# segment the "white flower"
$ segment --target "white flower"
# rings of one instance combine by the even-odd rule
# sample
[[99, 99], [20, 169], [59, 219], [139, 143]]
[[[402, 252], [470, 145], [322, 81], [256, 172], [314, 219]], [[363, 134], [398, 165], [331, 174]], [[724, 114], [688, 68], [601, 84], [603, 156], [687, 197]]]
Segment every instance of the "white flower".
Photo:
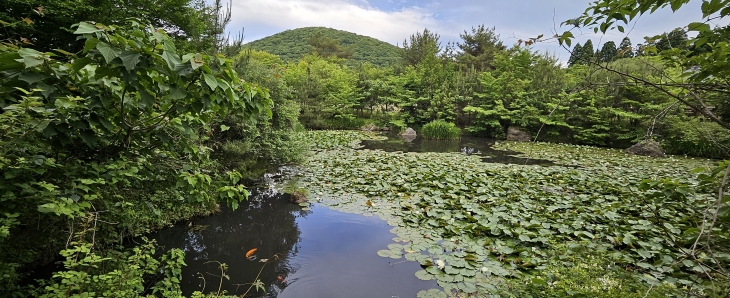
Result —
[[445, 262], [442, 260], [436, 260], [435, 263], [439, 269], [444, 269], [445, 267]]
[[481, 267], [480, 271], [483, 273], [485, 273], [489, 272], [489, 269], [486, 267]]

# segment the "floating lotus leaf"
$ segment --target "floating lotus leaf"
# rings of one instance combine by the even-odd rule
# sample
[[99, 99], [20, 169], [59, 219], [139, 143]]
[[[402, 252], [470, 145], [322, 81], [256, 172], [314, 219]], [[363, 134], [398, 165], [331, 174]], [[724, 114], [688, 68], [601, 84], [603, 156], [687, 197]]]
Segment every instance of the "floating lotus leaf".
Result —
[[[697, 193], [680, 202], [659, 203], [640, 199], [649, 194], [638, 187], [645, 178], [664, 177], [691, 184], [698, 183], [691, 169], [712, 165], [706, 160], [671, 157], [659, 159], [628, 155], [618, 150], [557, 144], [500, 142], [495, 148], [523, 152], [531, 158], [547, 159], [556, 162], [553, 166], [506, 165], [485, 162], [478, 156], [455, 153], [392, 153], [376, 150], [359, 150], [358, 140], [374, 136], [357, 132], [319, 132], [308, 132], [316, 153], [310, 157], [299, 177], [309, 192], [319, 194], [322, 205], [349, 213], [376, 215], [395, 227], [390, 231], [397, 236], [387, 250], [377, 251], [381, 257], [404, 257], [428, 267], [419, 274], [431, 274], [447, 292], [452, 289], [470, 293], [491, 293], [497, 289], [491, 284], [500, 280], [494, 276], [529, 276], [535, 269], [550, 263], [560, 263], [553, 245], [560, 242], [571, 248], [589, 244], [593, 250], [600, 250], [630, 266], [635, 266], [655, 276], [688, 275], [706, 269], [691, 261], [679, 262], [674, 272], [660, 272], [683, 258], [672, 243], [676, 241], [691, 241], [698, 232], [692, 224], [698, 213], [711, 204], [712, 194]], [[438, 297], [425, 295], [447, 295], [442, 291], [422, 291], [418, 297]], [[433, 265], [433, 260], [444, 260], [447, 264], [442, 270]], [[662, 223], [655, 219], [652, 210], [662, 210]], [[721, 262], [730, 262], [730, 258], [717, 258]]]
[[388, 250], [381, 250], [377, 251], [377, 254], [382, 257], [391, 257], [392, 253], [392, 251]]
[[446, 293], [440, 290], [436, 289], [431, 289], [427, 291], [421, 291], [417, 293], [417, 297], [420, 298], [446, 298], [448, 297]]
[[424, 270], [420, 270], [415, 273], [416, 277], [420, 279], [421, 280], [431, 280], [435, 277]]

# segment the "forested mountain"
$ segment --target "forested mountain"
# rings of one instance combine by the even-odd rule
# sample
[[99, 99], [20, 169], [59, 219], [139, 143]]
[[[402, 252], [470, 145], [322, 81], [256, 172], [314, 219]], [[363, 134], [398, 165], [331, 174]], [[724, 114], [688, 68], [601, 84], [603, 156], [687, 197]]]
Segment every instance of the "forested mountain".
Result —
[[375, 65], [382, 66], [388, 65], [400, 59], [399, 48], [393, 45], [374, 38], [345, 31], [322, 27], [306, 27], [292, 30], [288, 30], [245, 44], [249, 48], [264, 51], [278, 55], [283, 59], [287, 61], [294, 61], [300, 58], [305, 54], [311, 52], [311, 47], [309, 41], [313, 35], [320, 34], [325, 37], [337, 40], [344, 46], [352, 49], [353, 53], [352, 58], [355, 61], [369, 62]]

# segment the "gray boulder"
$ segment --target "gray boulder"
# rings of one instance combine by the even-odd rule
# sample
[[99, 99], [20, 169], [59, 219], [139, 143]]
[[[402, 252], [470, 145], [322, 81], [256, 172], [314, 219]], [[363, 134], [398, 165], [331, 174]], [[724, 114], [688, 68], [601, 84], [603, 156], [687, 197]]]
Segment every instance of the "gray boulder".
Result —
[[361, 130], [364, 131], [378, 131], [379, 129], [378, 127], [371, 123], [361, 127]]
[[531, 137], [528, 133], [521, 131], [519, 127], [511, 126], [508, 129], [507, 136], [507, 140], [512, 141], [524, 142], [528, 142], [531, 141]]
[[402, 133], [400, 134], [403, 136], [417, 136], [417, 135], [416, 131], [409, 127]]
[[627, 149], [624, 151], [627, 153], [638, 155], [654, 157], [665, 157], [665, 154], [662, 149], [659, 143], [655, 141], [651, 140], [643, 140]]
[[405, 141], [410, 142], [411, 142], [416, 139], [417, 135], [416, 131], [409, 127], [402, 133], [401, 132], [401, 136]]

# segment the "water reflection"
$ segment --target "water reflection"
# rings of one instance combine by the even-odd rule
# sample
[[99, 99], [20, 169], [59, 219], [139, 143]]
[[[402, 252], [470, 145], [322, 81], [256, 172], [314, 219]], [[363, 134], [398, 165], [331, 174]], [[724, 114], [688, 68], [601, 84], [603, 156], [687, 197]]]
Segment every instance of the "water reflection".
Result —
[[397, 136], [388, 136], [388, 140], [368, 140], [362, 141], [363, 149], [376, 150], [383, 150], [389, 152], [461, 152], [471, 154], [478, 154], [484, 157], [482, 161], [492, 163], [515, 164], [540, 165], [554, 165], [552, 161], [540, 159], [530, 159], [518, 156], [522, 153], [509, 150], [496, 150], [491, 147], [496, 141], [493, 139], [474, 137], [463, 137], [459, 140], [425, 140], [419, 136], [413, 140], [406, 140]]
[[[259, 271], [263, 268], [260, 278], [264, 284], [276, 286], [268, 290], [280, 291], [286, 284], [278, 282], [277, 276], [287, 277], [290, 267], [285, 265], [291, 257], [295, 257], [298, 252], [296, 245], [301, 233], [296, 223], [297, 218], [306, 216], [312, 211], [302, 211], [298, 205], [289, 203], [284, 195], [272, 195], [272, 191], [254, 192], [248, 202], [244, 202], [236, 211], [224, 210], [221, 214], [196, 220], [189, 224], [183, 224], [160, 232], [153, 236], [164, 249], [181, 248], [186, 254], [186, 266], [183, 270], [183, 281], [181, 285], [184, 293], [189, 294], [196, 290], [202, 290], [205, 283], [205, 292], [216, 291], [220, 281], [218, 265], [215, 261], [227, 264], [230, 280], [224, 280], [222, 289], [232, 294], [242, 294], [248, 286], [240, 286], [254, 281]], [[246, 252], [253, 248], [257, 249], [253, 261], [246, 258]], [[260, 259], [272, 259], [265, 267]]]
[[[182, 248], [186, 253], [186, 265], [183, 269], [182, 291], [187, 295], [197, 290], [203, 290], [203, 277], [205, 281], [205, 293], [216, 292], [220, 281], [217, 261], [228, 265], [229, 280], [223, 280], [222, 289], [233, 295], [242, 295], [261, 270], [259, 278], [266, 286], [266, 293], [251, 291], [247, 297], [415, 297], [417, 292], [436, 286], [435, 281], [419, 281], [414, 274], [421, 267], [415, 262], [406, 262], [395, 265], [388, 259], [379, 257], [376, 252], [387, 247], [392, 241], [391, 227], [378, 218], [340, 212], [321, 207], [314, 206], [311, 211], [302, 211], [298, 205], [290, 203], [287, 195], [278, 194], [273, 190], [264, 190], [251, 195], [249, 202], [244, 204], [236, 211], [224, 210], [221, 214], [196, 220], [191, 224], [185, 223], [152, 236], [165, 248]], [[253, 260], [246, 259], [246, 252], [257, 247]], [[260, 259], [270, 259], [265, 266]]]

